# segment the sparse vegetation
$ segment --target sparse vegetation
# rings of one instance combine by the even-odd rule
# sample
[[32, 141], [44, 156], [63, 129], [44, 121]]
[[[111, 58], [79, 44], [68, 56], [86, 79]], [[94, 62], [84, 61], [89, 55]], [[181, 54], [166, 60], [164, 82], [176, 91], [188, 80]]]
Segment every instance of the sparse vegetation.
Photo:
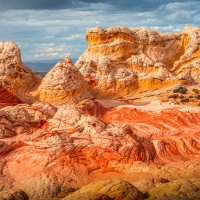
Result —
[[195, 89], [192, 89], [193, 92], [197, 94], [199, 93], [199, 90], [194, 88]]
[[[197, 103], [200, 98], [200, 89], [195, 88], [191, 89], [188, 92], [188, 89], [182, 86], [179, 87], [173, 90], [173, 94], [170, 94], [168, 97], [169, 100], [171, 98], [176, 99], [176, 104], [185, 103], [186, 103], [190, 102], [192, 106], [194, 101], [195, 102], [196, 102], [199, 107], [200, 105], [200, 100], [198, 105], [198, 103]], [[193, 94], [195, 93], [196, 95]]]
[[189, 98], [189, 102], [194, 102], [194, 98]]
[[179, 93], [179, 90], [178, 89], [174, 89], [173, 92], [174, 93]]
[[180, 99], [184, 99], [185, 97], [182, 95], [179, 96]]
[[182, 98], [180, 102], [189, 102], [189, 99], [188, 98], [184, 98], [183, 100]]
[[182, 87], [176, 88], [178, 89], [173, 90], [173, 94], [174, 93], [186, 94], [188, 90], [184, 87], [180, 86]]
[[180, 96], [177, 94], [173, 94], [169, 96], [168, 97], [168, 98], [172, 98], [176, 99]]

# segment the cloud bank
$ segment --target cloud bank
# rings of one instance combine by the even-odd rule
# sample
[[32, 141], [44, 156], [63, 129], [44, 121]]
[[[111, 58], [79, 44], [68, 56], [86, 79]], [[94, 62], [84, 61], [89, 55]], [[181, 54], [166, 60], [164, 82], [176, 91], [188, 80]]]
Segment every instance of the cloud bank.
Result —
[[85, 34], [88, 28], [95, 26], [100, 26], [105, 29], [111, 26], [144, 27], [146, 28], [164, 32], [174, 32], [182, 30], [186, 23], [196, 26], [200, 26], [199, 20], [200, 14], [200, 5], [198, 0], [186, 1], [188, 0], [165, 0], [167, 1], [155, 0], [150, 1], [148, 0], [123, 0], [125, 1], [117, 0], [104, 1], [86, 0], [75, 1], [69, 0], [36, 0], [32, 1], [28, 0], [0, 0], [0, 25], [1, 29], [0, 34], [0, 41], [13, 41], [20, 47], [22, 55], [23, 61], [32, 60], [63, 58], [67, 54], [74, 58], [78, 58], [84, 51], [87, 47], [87, 42], [85, 39]]

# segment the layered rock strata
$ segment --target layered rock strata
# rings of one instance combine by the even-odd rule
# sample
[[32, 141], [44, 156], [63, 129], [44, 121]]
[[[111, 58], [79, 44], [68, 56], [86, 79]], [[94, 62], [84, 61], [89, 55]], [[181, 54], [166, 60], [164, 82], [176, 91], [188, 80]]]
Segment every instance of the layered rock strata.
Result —
[[187, 25], [182, 32], [174, 33], [162, 33], [151, 30], [146, 30], [142, 28], [137, 28], [129, 29], [125, 27], [111, 27], [105, 30], [100, 27], [90, 28], [85, 35], [88, 42], [88, 49], [79, 59], [75, 64], [87, 80], [93, 89], [94, 94], [98, 97], [123, 97], [128, 95], [130, 96], [142, 91], [150, 90], [165, 87], [185, 81], [197, 80], [199, 77], [199, 40], [200, 29], [196, 27], [192, 27]]
[[68, 103], [77, 103], [82, 100], [91, 97], [89, 90], [89, 87], [86, 81], [82, 75], [78, 70], [77, 68], [73, 66], [71, 59], [67, 57], [66, 56], [65, 61], [57, 63], [56, 66], [51, 69], [44, 78], [38, 90], [39, 92], [39, 99], [47, 102], [59, 105], [59, 104]]
[[21, 58], [20, 49], [12, 42], [0, 42], [0, 88], [3, 93], [2, 95], [1, 93], [1, 98], [0, 102], [4, 101], [6, 101], [2, 99], [8, 98], [10, 101], [15, 103], [20, 101], [29, 103], [34, 102], [37, 97], [33, 93], [38, 87], [42, 80], [42, 78], [33, 71], [30, 69], [24, 66], [21, 60]]
[[[0, 191], [3, 190], [3, 194], [11, 188], [15, 191], [25, 191], [32, 200], [41, 199], [52, 199], [63, 192], [71, 189], [76, 191], [64, 199], [82, 198], [115, 199], [117, 194], [120, 199], [143, 199], [142, 193], [152, 199], [172, 199], [183, 198], [184, 188], [189, 188], [185, 193], [188, 200], [199, 194], [199, 180], [191, 179], [200, 175], [199, 157], [200, 153], [200, 108], [183, 104], [173, 104], [169, 102], [152, 101], [151, 97], [143, 104], [138, 105], [130, 100], [117, 100], [118, 97], [132, 97], [139, 92], [148, 90], [155, 99], [157, 90], [152, 93], [152, 89], [159, 88], [162, 94], [164, 87], [182, 82], [198, 81], [198, 63], [193, 67], [192, 63], [198, 62], [199, 56], [198, 44], [199, 40], [199, 28], [186, 26], [182, 33], [171, 34], [167, 33], [163, 34], [141, 29], [130, 29], [123, 27], [113, 27], [105, 31], [99, 27], [89, 29], [86, 36], [89, 43], [89, 48], [80, 58], [75, 67], [68, 56], [63, 62], [59, 62], [46, 76], [43, 80], [28, 68], [24, 67], [21, 61], [19, 48], [11, 42], [0, 43], [0, 92]], [[108, 180], [100, 182], [78, 189], [84, 185], [101, 180]], [[87, 194], [91, 187], [94, 192]], [[124, 181], [116, 181], [117, 178]], [[164, 189], [168, 186], [168, 192]]]
[[[189, 178], [200, 175], [199, 158], [200, 146], [199, 133], [200, 119], [200, 110], [198, 109], [188, 111], [181, 108], [172, 109], [168, 108], [157, 111], [148, 110], [142, 110], [132, 105], [117, 106], [116, 108], [105, 108], [100, 103], [84, 101], [78, 106], [68, 104], [56, 108], [47, 103], [37, 102], [32, 105], [23, 105], [11, 106], [0, 109], [1, 113], [0, 129], [1, 131], [0, 148], [0, 189], [8, 189], [13, 187], [24, 190], [29, 196], [33, 200], [38, 198], [51, 199], [63, 190], [67, 188], [76, 188], [94, 181], [108, 179], [122, 179], [136, 185], [138, 189], [145, 192], [145, 188], [149, 188], [154, 187], [152, 180], [166, 180], [170, 181], [182, 178]], [[150, 180], [146, 186], [138, 184], [146, 179]], [[98, 110], [102, 112], [95, 112]]]

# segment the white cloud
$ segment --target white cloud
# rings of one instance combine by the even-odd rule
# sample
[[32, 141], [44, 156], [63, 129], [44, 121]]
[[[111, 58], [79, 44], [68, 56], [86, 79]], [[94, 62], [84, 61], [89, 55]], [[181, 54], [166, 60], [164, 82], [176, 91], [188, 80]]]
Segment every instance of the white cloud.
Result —
[[34, 58], [35, 56], [35, 58], [46, 57], [57, 57], [58, 55], [58, 54], [56, 51], [55, 53], [41, 54], [35, 54]]
[[109, 5], [101, 3], [94, 3], [90, 4], [81, 2], [79, 6], [82, 6], [82, 10], [76, 9], [44, 10], [12, 10], [4, 12], [0, 12], [0, 25], [1, 29], [0, 36], [0, 41], [6, 41], [11, 40], [20, 45], [22, 57], [26, 60], [54, 57], [62, 57], [69, 52], [72, 57], [75, 58], [79, 57], [87, 47], [87, 43], [85, 39], [85, 34], [88, 28], [95, 26], [101, 26], [105, 29], [113, 25], [120, 26], [125, 26], [133, 28], [136, 27], [142, 27], [159, 31], [168, 32], [173, 32], [182, 30], [185, 24], [191, 24], [199, 27], [199, 16], [200, 4], [196, 1], [188, 1], [186, 2], [179, 2], [169, 3], [151, 11], [141, 10], [139, 12], [134, 10], [127, 10], [123, 11], [123, 9], [114, 10], [112, 5]]

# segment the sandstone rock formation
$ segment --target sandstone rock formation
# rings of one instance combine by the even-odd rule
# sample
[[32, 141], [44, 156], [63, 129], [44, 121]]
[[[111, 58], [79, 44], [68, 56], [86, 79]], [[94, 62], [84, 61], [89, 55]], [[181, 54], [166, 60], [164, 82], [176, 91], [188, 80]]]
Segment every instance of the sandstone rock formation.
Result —
[[[108, 181], [102, 181], [94, 183], [92, 183], [81, 188], [72, 194], [68, 195], [67, 197], [63, 198], [63, 200], [80, 199], [84, 200], [88, 199], [89, 200], [93, 200], [93, 198], [89, 198], [87, 197], [91, 194], [102, 194], [106, 195], [112, 199], [131, 200], [143, 200], [144, 198], [143, 194], [142, 194], [139, 190], [129, 183], [125, 181], [115, 180], [111, 181], [107, 180]], [[87, 196], [84, 195], [86, 194]]]
[[[21, 61], [19, 48], [11, 42], [0, 43], [0, 184], [0, 190], [21, 189], [26, 192], [31, 200], [42, 199], [52, 199], [64, 191], [85, 186], [64, 198], [67, 199], [83, 198], [110, 199], [118, 198], [131, 199], [135, 195], [142, 199], [142, 193], [150, 195], [149, 199], [167, 199], [186, 198], [190, 199], [197, 195], [199, 190], [198, 180], [193, 180], [195, 176], [200, 176], [200, 167], [199, 163], [200, 151], [200, 107], [172, 102], [168, 98], [165, 102], [159, 100], [169, 89], [164, 91], [169, 85], [172, 89], [176, 84], [196, 82], [195, 88], [199, 88], [199, 38], [199, 28], [186, 26], [182, 33], [158, 33], [154, 31], [139, 29], [130, 29], [123, 27], [112, 27], [106, 31], [99, 27], [89, 29], [86, 36], [89, 43], [89, 49], [78, 60], [75, 67], [68, 56], [63, 62], [59, 62], [43, 79], [24, 66]], [[133, 100], [136, 94], [139, 102]], [[91, 187], [94, 192], [87, 194]], [[200, 98], [197, 93], [195, 99]], [[100, 180], [104, 182], [93, 183]], [[168, 185], [168, 190], [163, 189]], [[112, 181], [117, 179], [122, 181]], [[127, 195], [133, 192], [131, 196]]]
[[100, 27], [90, 28], [85, 35], [88, 42], [88, 49], [79, 59], [75, 64], [90, 84], [96, 97], [119, 97], [132, 96], [136, 93], [148, 90], [156, 89], [179, 83], [184, 80], [186, 81], [197, 80], [199, 77], [199, 39], [200, 29], [196, 27], [186, 26], [182, 32], [176, 33], [160, 33], [155, 31], [138, 28], [129, 29], [125, 27], [112, 27], [105, 30]]
[[27, 195], [24, 191], [20, 190], [10, 189], [11, 190], [7, 190], [0, 192], [0, 200], [29, 200], [28, 196]]
[[[137, 109], [132, 105], [119, 106], [115, 108], [103, 108], [102, 104], [88, 101], [77, 106], [68, 104], [56, 108], [47, 103], [41, 102], [36, 102], [30, 106], [22, 104], [15, 106], [10, 106], [0, 109], [1, 113], [0, 165], [1, 176], [0, 183], [0, 188], [8, 189], [12, 187], [23, 189], [33, 200], [38, 198], [51, 199], [66, 188], [76, 188], [97, 180], [112, 179], [119, 178], [136, 184], [139, 190], [145, 192], [149, 189], [155, 186], [155, 180], [161, 180], [160, 183], [177, 179], [191, 177], [200, 175], [199, 158], [199, 148], [200, 144], [199, 135], [199, 116], [200, 110], [196, 108], [189, 112], [181, 107], [176, 109], [164, 108], [155, 111], [149, 110], [148, 106], [145, 106], [146, 110]], [[138, 180], [142, 183], [142, 179], [155, 179], [151, 184], [138, 185]], [[97, 110], [103, 111], [98, 114]]]
[[57, 104], [62, 104], [68, 102], [78, 103], [80, 101], [86, 98], [91, 97], [88, 85], [84, 78], [81, 74], [76, 67], [74, 67], [70, 58], [66, 56], [65, 61], [57, 63], [55, 67], [51, 69], [49, 73], [45, 76], [39, 88], [39, 91], [40, 95], [39, 99], [50, 103]]
[[[190, 200], [199, 199], [200, 197], [200, 180], [196, 178], [192, 178], [194, 179], [185, 179], [177, 180], [167, 183], [161, 185], [151, 189], [147, 193], [152, 197], [147, 199], [152, 200], [157, 197], [157, 199], [183, 199]], [[165, 198], [163, 197], [166, 196]], [[169, 198], [166, 198], [167, 197]]]
[[21, 101], [30, 103], [34, 101], [36, 97], [31, 92], [35, 91], [41, 82], [42, 78], [30, 69], [24, 66], [21, 60], [21, 56], [19, 48], [12, 42], [0, 42], [0, 87], [2, 92], [3, 92], [0, 97], [2, 97], [0, 101], [0, 102], [5, 101], [5, 98], [9, 98], [7, 102], [9, 102], [9, 100], [14, 103]]

